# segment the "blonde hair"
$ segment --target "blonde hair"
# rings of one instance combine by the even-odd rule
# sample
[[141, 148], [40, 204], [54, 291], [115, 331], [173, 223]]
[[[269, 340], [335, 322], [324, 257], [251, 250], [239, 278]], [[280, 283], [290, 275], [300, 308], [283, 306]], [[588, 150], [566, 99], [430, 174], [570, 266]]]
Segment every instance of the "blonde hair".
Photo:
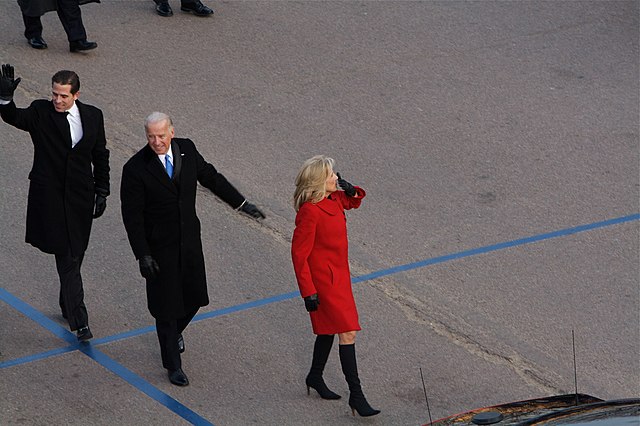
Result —
[[303, 203], [309, 201], [313, 203], [317, 203], [325, 198], [327, 194], [325, 188], [326, 181], [333, 172], [334, 165], [335, 163], [333, 159], [323, 155], [317, 155], [304, 162], [296, 178], [295, 183], [296, 187], [293, 198], [294, 207], [296, 212], [299, 210]]

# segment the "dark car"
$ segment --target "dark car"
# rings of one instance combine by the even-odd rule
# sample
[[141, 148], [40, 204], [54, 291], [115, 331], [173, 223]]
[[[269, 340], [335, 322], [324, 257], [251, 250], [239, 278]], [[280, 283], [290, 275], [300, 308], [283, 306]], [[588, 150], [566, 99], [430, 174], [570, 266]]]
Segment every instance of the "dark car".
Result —
[[507, 425], [570, 425], [593, 426], [640, 426], [640, 399], [625, 399], [605, 401], [586, 394], [569, 394], [515, 402], [476, 409], [441, 419], [425, 425], [443, 426], [448, 425], [487, 425], [491, 424], [500, 426]]

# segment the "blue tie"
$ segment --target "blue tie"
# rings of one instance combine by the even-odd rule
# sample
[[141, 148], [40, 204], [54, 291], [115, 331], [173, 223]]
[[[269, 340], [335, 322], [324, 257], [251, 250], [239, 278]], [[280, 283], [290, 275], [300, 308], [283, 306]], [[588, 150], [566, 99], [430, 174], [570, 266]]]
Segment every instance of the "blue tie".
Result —
[[173, 167], [170, 156], [166, 155], [168, 156], [165, 156], [165, 164], [166, 170], [170, 178], [172, 177]]

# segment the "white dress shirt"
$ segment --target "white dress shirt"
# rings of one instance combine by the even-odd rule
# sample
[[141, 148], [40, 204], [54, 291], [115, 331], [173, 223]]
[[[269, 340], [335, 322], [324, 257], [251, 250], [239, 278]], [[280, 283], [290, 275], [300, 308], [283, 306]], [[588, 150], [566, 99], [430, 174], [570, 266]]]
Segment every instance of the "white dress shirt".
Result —
[[67, 119], [69, 123], [72, 143], [72, 148], [82, 139], [83, 135], [82, 123], [78, 107], [74, 102], [72, 107], [67, 111]]
[[166, 170], [166, 157], [169, 157], [171, 163], [175, 168], [175, 162], [173, 159], [172, 151], [171, 149], [171, 145], [169, 145], [169, 149], [166, 154], [162, 155], [158, 155], [158, 157], [165, 168]]

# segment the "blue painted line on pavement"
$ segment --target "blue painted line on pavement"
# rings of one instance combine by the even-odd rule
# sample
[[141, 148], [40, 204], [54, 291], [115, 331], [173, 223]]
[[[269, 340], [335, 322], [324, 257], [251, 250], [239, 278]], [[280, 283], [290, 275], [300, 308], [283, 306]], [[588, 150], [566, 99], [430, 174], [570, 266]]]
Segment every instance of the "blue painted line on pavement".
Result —
[[[513, 247], [578, 233], [632, 221], [640, 220], [640, 213], [626, 216], [541, 234], [533, 236], [468, 250], [385, 269], [353, 278], [352, 282], [357, 283], [385, 276], [420, 268], [431, 265]], [[195, 322], [238, 312], [298, 297], [299, 291], [290, 292], [197, 315], [193, 321]], [[8, 304], [17, 306], [22, 304], [30, 310], [23, 313], [35, 321], [43, 324], [51, 323], [50, 329], [57, 334], [61, 334], [66, 341], [70, 333], [60, 326], [0, 288], [0, 300], [5, 300]], [[37, 360], [76, 349], [77, 344], [70, 347], [41, 353], [0, 363], [0, 369]], [[94, 346], [109, 343], [155, 331], [154, 325], [129, 331], [93, 340]], [[75, 342], [75, 337], [70, 340]]]
[[81, 345], [80, 351], [110, 371], [123, 379], [128, 383], [148, 396], [191, 423], [198, 426], [213, 426], [213, 424], [184, 405], [170, 396], [155, 387], [141, 377], [95, 348], [92, 344]]
[[63, 347], [23, 357], [10, 360], [4, 362], [0, 362], [0, 369], [5, 368], [36, 361], [58, 355], [74, 351], [78, 349], [76, 345], [73, 346]]
[[94, 339], [92, 342], [94, 346], [100, 345], [133, 337], [155, 331], [155, 326], [148, 326], [142, 328], [128, 331], [101, 338]]
[[0, 288], [0, 299], [14, 308], [39, 325], [46, 329], [57, 337], [69, 343], [78, 345], [76, 337], [68, 330], [18, 298], [14, 296], [3, 288]]
[[241, 304], [217, 310], [205, 313], [199, 314], [194, 317], [194, 321], [199, 321], [220, 316], [229, 314], [254, 308], [290, 299], [300, 295], [298, 291], [291, 292], [282, 294]]
[[637, 220], [640, 220], [640, 214], [634, 214], [626, 216], [574, 227], [537, 235], [496, 244], [463, 251], [451, 254], [402, 265], [356, 277], [351, 281], [355, 283], [379, 278], [385, 276], [420, 268], [427, 266], [477, 255], [513, 247], [524, 245], [554, 238], [566, 236], [609, 226]]
[[[68, 343], [72, 343], [70, 346], [0, 363], [0, 369], [45, 358], [74, 350], [79, 350], [150, 397], [195, 425], [211, 425], [211, 423], [171, 397], [156, 388], [134, 373], [96, 349], [95, 345], [104, 344], [154, 331], [155, 327], [151, 326], [118, 334], [95, 340], [93, 344], [78, 344], [73, 334], [2, 288], [0, 288], [0, 299], [18, 310], [31, 319]], [[449, 261], [556, 238], [632, 221], [640, 220], [640, 214], [630, 215], [593, 223], [486, 246], [389, 268], [353, 278], [351, 282], [356, 283]], [[299, 292], [294, 291], [197, 315], [194, 322], [238, 312], [298, 297]]]
[[72, 344], [67, 347], [45, 352], [27, 357], [0, 363], [0, 368], [7, 367], [50, 357], [56, 355], [78, 350], [108, 370], [120, 377], [140, 391], [152, 398], [186, 420], [197, 426], [213, 426], [211, 422], [205, 419], [190, 409], [158, 389], [142, 378], [95, 348], [91, 343], [79, 343], [75, 335], [4, 289], [0, 287], [0, 299], [14, 308], [58, 337]]
[[[630, 215], [593, 223], [560, 230], [482, 247], [424, 260], [377, 271], [372, 273], [352, 278], [352, 283], [356, 283], [370, 280], [385, 276], [420, 268], [427, 266], [508, 248], [532, 243], [554, 238], [565, 236], [631, 221], [640, 220], [640, 213]], [[291, 292], [254, 301], [210, 312], [197, 315], [193, 320], [196, 321], [220, 316], [245, 310], [277, 302], [294, 298], [300, 296], [298, 291]]]

